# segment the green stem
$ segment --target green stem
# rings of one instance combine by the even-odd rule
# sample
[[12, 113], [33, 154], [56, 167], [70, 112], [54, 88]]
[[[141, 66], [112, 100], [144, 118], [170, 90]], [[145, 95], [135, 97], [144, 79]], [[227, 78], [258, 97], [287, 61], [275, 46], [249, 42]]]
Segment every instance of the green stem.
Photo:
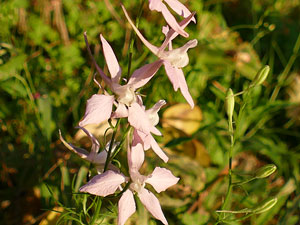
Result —
[[123, 135], [119, 144], [116, 148], [113, 154], [110, 159], [110, 161], [114, 159], [114, 157], [118, 154], [121, 149], [124, 142], [129, 131], [131, 127], [132, 126], [128, 125]]
[[[230, 136], [230, 142], [231, 142], [228, 154], [229, 162], [228, 179], [228, 187], [224, 202], [223, 203], [221, 209], [222, 210], [224, 210], [227, 206], [228, 205], [232, 190], [233, 185], [232, 184], [232, 159], [234, 144], [235, 140], [234, 139], [234, 133], [233, 128], [232, 117], [229, 117], [228, 124], [228, 129]], [[225, 214], [221, 213], [218, 219], [217, 223], [217, 225], [220, 220], [224, 219]], [[222, 216], [222, 219], [221, 218]]]
[[278, 80], [278, 84], [274, 90], [273, 92], [270, 100], [274, 102], [277, 97], [281, 87], [285, 81], [291, 69], [291, 68], [295, 61], [298, 55], [298, 52], [300, 48], [300, 32], [299, 34], [294, 47], [292, 56], [290, 58], [284, 70], [280, 76]]
[[95, 211], [93, 215], [93, 217], [90, 223], [90, 225], [93, 225], [96, 221], [98, 217], [98, 215], [100, 211], [102, 204], [102, 198], [97, 196], [98, 200], [97, 198], [97, 203]]
[[104, 172], [107, 170], [108, 165], [110, 161], [110, 157], [112, 150], [114, 142], [118, 128], [120, 124], [121, 119], [119, 118], [117, 121], [117, 123], [113, 129], [113, 132], [111, 140], [109, 147], [109, 149], [107, 155], [106, 161], [105, 164], [103, 173]]
[[[131, 37], [129, 49], [128, 62], [127, 81], [128, 80], [131, 73], [131, 66], [133, 51], [133, 47], [135, 39], [135, 32]], [[145, 2], [145, 0], [142, 0], [139, 10], [139, 12], [138, 16], [136, 20], [136, 27], [138, 28], [141, 15], [142, 15], [142, 12], [143, 6]]]

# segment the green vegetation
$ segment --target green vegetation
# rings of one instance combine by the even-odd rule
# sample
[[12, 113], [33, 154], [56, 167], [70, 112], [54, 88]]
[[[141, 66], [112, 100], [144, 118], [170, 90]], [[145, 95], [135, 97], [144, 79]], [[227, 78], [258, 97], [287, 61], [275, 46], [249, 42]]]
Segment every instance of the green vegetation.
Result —
[[[158, 139], [170, 157], [170, 162], [163, 166], [172, 170], [175, 175], [181, 178], [178, 184], [159, 197], [166, 216], [171, 225], [223, 224], [294, 225], [300, 222], [300, 65], [300, 2], [296, 0], [191, 0], [182, 2], [196, 12], [197, 24], [189, 26], [190, 39], [197, 38], [198, 46], [189, 52], [190, 64], [183, 69], [191, 92], [197, 106], [194, 112], [185, 112], [183, 104], [168, 114], [162, 107], [161, 129], [164, 136]], [[83, 32], [87, 31], [92, 50], [100, 67], [107, 71], [101, 51], [99, 36], [100, 32], [111, 43], [126, 76], [132, 30], [126, 21], [120, 6], [121, 1], [103, 0], [50, 0], [36, 1], [6, 0], [0, 4], [0, 160], [0, 224], [7, 224], [84, 224], [101, 223], [97, 218], [88, 218], [99, 208], [101, 214], [106, 214], [102, 224], [113, 224], [117, 214], [117, 198], [113, 197], [97, 205], [98, 198], [84, 194], [78, 194], [79, 187], [86, 181], [89, 165], [67, 150], [59, 140], [59, 128], [68, 141], [89, 148], [90, 142], [74, 130], [84, 113], [87, 99], [99, 90], [93, 79], [95, 71], [84, 43]], [[161, 69], [141, 93], [146, 96], [145, 105], [151, 105], [164, 97], [170, 108], [177, 103], [185, 101], [179, 92], [173, 94], [173, 88]], [[160, 45], [164, 38], [160, 29], [166, 23], [159, 13], [149, 11], [145, 3], [139, 25], [140, 31], [154, 44]], [[131, 72], [145, 63], [154, 62], [155, 58], [136, 38], [133, 50]], [[138, 207], [138, 213], [131, 218], [131, 224], [143, 224], [145, 217], [152, 225], [160, 223], [147, 214], [142, 207]], [[232, 121], [228, 117], [225, 105], [226, 95], [229, 88], [236, 94]], [[134, 20], [138, 17], [139, 1], [124, 0], [123, 3]], [[152, 169], [163, 162], [148, 158], [147, 166]], [[265, 65], [269, 65], [269, 74], [263, 83], [262, 79], [266, 69]], [[186, 41], [180, 37], [173, 46], [179, 46]], [[232, 157], [231, 168], [228, 168], [228, 152]], [[62, 212], [60, 219], [55, 216], [55, 211]], [[178, 116], [176, 121], [172, 120], [170, 114]], [[258, 70], [262, 75], [256, 78]], [[180, 109], [186, 113], [180, 115]]]

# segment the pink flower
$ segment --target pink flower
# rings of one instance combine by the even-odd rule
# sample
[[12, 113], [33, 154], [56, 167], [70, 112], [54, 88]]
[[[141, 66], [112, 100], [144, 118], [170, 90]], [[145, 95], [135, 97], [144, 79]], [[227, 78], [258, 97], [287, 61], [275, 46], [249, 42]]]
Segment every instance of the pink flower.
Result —
[[[76, 154], [81, 158], [95, 165], [98, 172], [98, 173], [102, 173], [104, 168], [105, 162], [107, 158], [107, 156], [108, 146], [106, 146], [104, 150], [103, 150], [99, 153], [100, 144], [99, 143], [97, 139], [86, 129], [82, 127], [77, 127], [79, 128], [86, 133], [86, 134], [92, 142], [92, 146], [90, 152], [84, 149], [75, 146], [70, 143], [67, 143], [63, 138], [61, 134], [61, 131], [59, 130], [60, 139], [65, 146], [70, 150]], [[118, 169], [110, 163], [109, 168], [118, 171]], [[114, 151], [116, 145], [114, 145], [112, 150]]]
[[[121, 76], [121, 70], [116, 57], [111, 47], [101, 34], [100, 36], [105, 58], [111, 77], [110, 79], [100, 68], [96, 63], [92, 55], [85, 35], [86, 42], [90, 56], [91, 56], [97, 70], [101, 77], [111, 89], [115, 95], [109, 95], [108, 93], [102, 94], [94, 94], [87, 102], [86, 111], [83, 119], [79, 124], [80, 126], [84, 126], [88, 124], [97, 123], [107, 120], [113, 116], [116, 118], [127, 117], [130, 124], [136, 124], [137, 128], [149, 133], [150, 126], [145, 119], [146, 115], [142, 109], [139, 96], [134, 92], [139, 88], [146, 84], [156, 73], [162, 64], [161, 59], [153, 63], [144, 65], [144, 66], [134, 71], [127, 84], [122, 86], [119, 83]], [[112, 116], [112, 111], [113, 105], [116, 105], [116, 109]]]
[[[135, 192], [145, 207], [153, 216], [164, 224], [168, 224], [166, 219], [162, 211], [159, 201], [152, 192], [148, 191], [145, 187], [146, 183], [150, 184], [159, 193], [165, 190], [178, 182], [179, 178], [177, 178], [168, 170], [164, 168], [156, 167], [151, 175], [145, 176], [140, 174], [139, 170], [144, 161], [144, 151], [140, 143], [133, 143], [132, 149], [128, 149], [128, 161], [130, 177], [131, 182], [128, 190], [125, 191], [119, 201], [118, 206], [119, 210], [118, 221], [118, 225], [123, 225], [130, 216], [136, 211], [136, 207], [134, 199]], [[80, 188], [80, 192], [88, 192], [88, 193], [105, 197], [106, 196], [114, 193], [119, 188], [121, 184], [130, 180], [122, 174], [114, 171], [109, 170], [104, 173], [94, 177], [85, 185]]]
[[[161, 47], [156, 47], [146, 40], [131, 20], [126, 10], [122, 4], [122, 8], [124, 12], [126, 17], [134, 30], [141, 40], [146, 46], [149, 50], [162, 60], [168, 77], [172, 84], [175, 91], [177, 91], [179, 87], [182, 94], [193, 109], [194, 103], [192, 98], [189, 92], [188, 88], [182, 69], [184, 67], [188, 64], [189, 58], [187, 52], [189, 48], [194, 48], [197, 44], [197, 40], [195, 39], [189, 41], [183, 46], [179, 48], [175, 49], [170, 49], [171, 45], [171, 41], [178, 35], [173, 29], [169, 30], [166, 35], [166, 38]], [[181, 27], [185, 27], [192, 19], [194, 14], [190, 14], [190, 16], [186, 18], [180, 23]], [[165, 52], [165, 48], [169, 45], [169, 50]]]
[[[180, 25], [179, 25], [174, 17], [170, 12], [167, 7], [163, 2], [162, 0], [149, 0], [149, 6], [150, 10], [155, 10], [162, 13], [166, 21], [172, 29], [176, 31], [179, 34], [185, 37], [189, 36], [187, 32], [186, 33]], [[191, 15], [191, 12], [181, 3], [177, 0], [164, 0], [164, 2], [168, 4], [170, 8], [171, 8], [179, 15], [184, 17], [185, 18]], [[196, 22], [194, 17], [191, 19], [195, 22]]]
[[[133, 133], [133, 137], [134, 139], [137, 143], [141, 143], [143, 146], [144, 150], [148, 150], [151, 147], [154, 152], [165, 162], [169, 161], [168, 160], [168, 156], [165, 154], [156, 141], [150, 133], [147, 134], [137, 129], [135, 129]], [[158, 112], [162, 106], [166, 104], [167, 103], [163, 100], [158, 101], [153, 107], [145, 111], [152, 126], [154, 127], [158, 124], [159, 120]]]

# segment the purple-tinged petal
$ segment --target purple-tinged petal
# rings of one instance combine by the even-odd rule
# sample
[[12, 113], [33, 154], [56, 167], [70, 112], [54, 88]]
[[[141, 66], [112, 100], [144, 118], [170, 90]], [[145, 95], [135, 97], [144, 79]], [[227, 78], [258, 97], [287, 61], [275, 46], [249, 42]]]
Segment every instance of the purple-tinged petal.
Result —
[[80, 192], [87, 192], [91, 194], [104, 197], [108, 195], [112, 194], [116, 191], [120, 184], [124, 183], [126, 181], [126, 177], [124, 175], [111, 170], [109, 170], [101, 174], [97, 175], [92, 178], [89, 182], [80, 188]]
[[114, 100], [114, 96], [110, 96], [104, 95], [94, 94], [87, 102], [86, 111], [83, 120], [78, 125], [82, 127], [88, 124], [97, 124], [110, 118], [111, 116], [112, 108]]
[[162, 211], [159, 201], [155, 196], [154, 194], [150, 192], [146, 189], [142, 188], [138, 193], [138, 197], [139, 197], [142, 203], [146, 208], [153, 216], [154, 217], [159, 220], [164, 224], [167, 225], [168, 223]]
[[155, 152], [166, 164], [169, 158], [168, 157], [160, 147], [154, 138], [151, 135], [151, 147], [154, 152]]
[[150, 148], [151, 142], [151, 134], [146, 134], [136, 129], [134, 129], [134, 134], [133, 132], [134, 139], [136, 139], [139, 144], [140, 142], [143, 146], [144, 150], [148, 150]]
[[177, 69], [177, 74], [180, 86], [180, 90], [182, 94], [187, 101], [191, 107], [192, 108], [194, 108], [194, 102], [189, 92], [187, 84], [183, 73], [182, 69]]
[[141, 167], [144, 161], [145, 155], [142, 145], [143, 144], [136, 142], [139, 140], [133, 139], [132, 146], [127, 151], [128, 163], [130, 172], [138, 172], [138, 171]]
[[162, 64], [162, 60], [158, 60], [153, 63], [144, 65], [144, 66], [134, 71], [132, 75], [129, 80], [127, 85], [128, 85], [132, 86], [135, 90], [145, 85], [156, 73], [161, 66]]
[[177, 91], [180, 85], [179, 82], [177, 74], [177, 72], [176, 68], [172, 66], [170, 62], [166, 61], [164, 61], [164, 65], [166, 73], [169, 79], [172, 84], [175, 91]]
[[119, 82], [121, 75], [121, 67], [120, 67], [117, 59], [110, 45], [109, 44], [102, 35], [103, 34], [100, 34], [100, 38], [102, 43], [104, 56], [112, 79], [113, 83], [119, 83]]
[[120, 103], [119, 103], [115, 111], [114, 113], [113, 111], [113, 114], [112, 118], [123, 118], [128, 117], [128, 110], [124, 104]]
[[161, 136], [162, 135], [160, 131], [154, 126], [151, 126], [150, 131], [152, 133], [158, 136]]
[[[171, 8], [179, 15], [184, 17], [184, 18], [188, 17], [191, 13], [182, 3], [177, 0], [164, 0], [170, 7]], [[192, 20], [195, 24], [196, 22], [196, 21], [194, 17], [193, 16]]]
[[194, 107], [194, 103], [192, 98], [189, 92], [187, 84], [183, 73], [182, 69], [179, 69], [172, 66], [169, 62], [165, 61], [164, 60], [164, 64], [167, 75], [173, 85], [174, 90], [177, 91], [179, 87], [181, 92], [181, 93], [190, 105], [192, 109]]
[[162, 1], [163, 0], [149, 0], [149, 8], [151, 11], [155, 10], [159, 12], [161, 12], [161, 8], [163, 4]]
[[179, 178], [175, 177], [170, 171], [164, 168], [156, 167], [153, 172], [147, 179], [145, 182], [151, 184], [155, 190], [159, 193], [176, 184], [179, 180]]
[[171, 65], [177, 68], [182, 68], [189, 64], [189, 59], [187, 51], [191, 48], [193, 48], [197, 45], [198, 41], [195, 39], [188, 41], [187, 43], [180, 47], [169, 51], [164, 51], [159, 53], [159, 57], [162, 59], [171, 63]]
[[179, 34], [186, 38], [189, 37], [189, 34], [182, 29], [178, 23], [175, 18], [170, 12], [167, 7], [163, 4], [161, 10], [162, 13], [165, 19], [169, 26]]
[[70, 150], [79, 156], [83, 159], [86, 159], [88, 157], [89, 153], [89, 152], [84, 149], [74, 146], [73, 145], [69, 143], [64, 140], [61, 134], [61, 131], [59, 130], [60, 139], [65, 146]]
[[98, 65], [93, 55], [89, 46], [89, 44], [87, 38], [86, 32], [84, 32], [84, 37], [88, 52], [89, 55], [92, 60], [95, 67], [98, 73], [107, 85], [111, 87], [112, 85], [111, 79], [108, 77], [107, 76], [101, 69]]
[[91, 140], [92, 141], [91, 154], [92, 152], [96, 153], [98, 152], [100, 145], [98, 141], [94, 136], [93, 134], [88, 131], [88, 130], [83, 127], [77, 126], [79, 127], [75, 127], [81, 129]]
[[[174, 29], [170, 29], [166, 26], [164, 26], [162, 30], [166, 37], [163, 43], [159, 49], [159, 52], [164, 50], [167, 46], [169, 43], [169, 50], [172, 50], [172, 40], [178, 36], [178, 34]], [[184, 19], [179, 23], [180, 27], [183, 29], [189, 24], [192, 19], [193, 18], [194, 18], [195, 13], [194, 11], [191, 15]]]
[[146, 46], [150, 51], [156, 55], [157, 55], [158, 51], [158, 47], [157, 47], [153, 45], [145, 39], [138, 29], [136, 27], [130, 18], [124, 6], [122, 4], [121, 6], [128, 21], [140, 39]]
[[163, 106], [167, 103], [166, 102], [165, 100], [161, 100], [157, 102], [154, 106], [147, 110], [146, 109], [146, 114], [147, 114], [152, 125], [155, 126], [159, 123], [159, 119], [158, 112], [162, 106]]
[[149, 134], [152, 126], [151, 125], [148, 117], [145, 111], [139, 104], [135, 103], [133, 103], [128, 109], [129, 114], [128, 115], [128, 121], [130, 124], [132, 126], [137, 129], [146, 134]]
[[118, 225], [124, 225], [128, 218], [136, 211], [136, 207], [133, 194], [130, 190], [126, 190], [122, 195], [122, 196], [119, 201], [118, 206]]

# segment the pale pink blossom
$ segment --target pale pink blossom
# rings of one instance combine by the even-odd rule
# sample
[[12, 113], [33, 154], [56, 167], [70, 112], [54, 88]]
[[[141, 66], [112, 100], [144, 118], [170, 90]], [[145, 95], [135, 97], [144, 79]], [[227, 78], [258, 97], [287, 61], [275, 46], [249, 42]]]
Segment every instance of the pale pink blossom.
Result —
[[[105, 163], [107, 159], [108, 145], [103, 150], [99, 152], [100, 145], [98, 141], [94, 136], [92, 133], [91, 133], [86, 129], [82, 127], [76, 127], [82, 130], [88, 137], [91, 140], [92, 144], [90, 152], [82, 148], [74, 146], [74, 145], [65, 141], [61, 134], [61, 131], [59, 130], [60, 139], [65, 146], [81, 158], [95, 165], [96, 169], [97, 169], [98, 173], [102, 173], [104, 168]], [[108, 168], [118, 171], [116, 167], [111, 164], [109, 164]], [[114, 151], [117, 143], [116, 142], [113, 146], [112, 151]]]
[[[150, 10], [154, 10], [160, 12], [161, 12], [169, 26], [179, 34], [185, 37], [189, 36], [187, 32], [185, 32], [183, 27], [180, 26], [177, 22], [175, 18], [170, 12], [167, 7], [163, 2], [162, 0], [149, 0], [149, 6]], [[185, 18], [191, 15], [191, 12], [181, 3], [177, 0], [164, 0], [164, 2], [168, 4], [168, 6], [172, 9], [179, 15], [184, 17]], [[191, 19], [195, 22], [196, 22], [194, 17]]]
[[[142, 143], [144, 150], [147, 150], [151, 147], [154, 152], [165, 162], [169, 161], [168, 160], [168, 157], [160, 147], [154, 138], [151, 133], [145, 133], [137, 129], [134, 129], [133, 136], [134, 140], [138, 143]], [[162, 106], [166, 104], [165, 100], [160, 100], [151, 108], [145, 111], [149, 121], [152, 126], [155, 127], [159, 122], [159, 117], [158, 112]]]
[[[171, 41], [179, 34], [172, 29], [170, 29], [166, 34], [166, 38], [161, 47], [154, 46], [149, 42], [147, 41], [136, 27], [130, 18], [126, 10], [122, 4], [122, 8], [130, 24], [138, 36], [141, 40], [146, 46], [149, 50], [162, 60], [168, 77], [172, 84], [175, 91], [179, 88], [182, 94], [187, 101], [193, 109], [194, 105], [193, 100], [189, 92], [188, 88], [182, 69], [184, 67], [188, 64], [189, 58], [187, 53], [188, 49], [196, 47], [198, 41], [195, 39], [188, 41], [184, 46], [174, 49], [171, 48]], [[190, 16], [186, 18], [180, 23], [181, 27], [185, 27], [192, 19], [194, 14], [190, 14]], [[165, 50], [167, 46], [169, 46], [169, 50]]]
[[[179, 178], [175, 177], [170, 171], [164, 168], [156, 167], [151, 175], [147, 176], [142, 175], [138, 172], [144, 161], [144, 151], [141, 144], [133, 142], [132, 148], [128, 150], [128, 161], [130, 177], [130, 183], [129, 187], [122, 195], [118, 204], [119, 211], [118, 220], [118, 225], [123, 225], [126, 221], [136, 210], [136, 205], [134, 199], [135, 192], [144, 206], [154, 217], [166, 225], [168, 223], [162, 211], [159, 201], [154, 194], [145, 188], [146, 183], [150, 184], [159, 193], [165, 190], [178, 182]], [[122, 183], [127, 182], [129, 179], [122, 174], [114, 171], [109, 170], [101, 174], [95, 176], [85, 185], [80, 188], [80, 192], [88, 192], [88, 193], [105, 197], [106, 196], [114, 193], [119, 188]]]
[[[151, 125], [144, 119], [148, 116], [143, 112], [140, 99], [136, 92], [137, 89], [145, 85], [156, 73], [162, 64], [161, 59], [153, 63], [145, 65], [134, 71], [126, 85], [120, 85], [121, 71], [118, 61], [111, 47], [101, 34], [100, 37], [106, 62], [111, 76], [110, 78], [100, 69], [92, 55], [85, 34], [85, 38], [89, 53], [95, 65], [98, 72], [103, 80], [110, 88], [115, 95], [109, 95], [108, 93], [102, 94], [94, 94], [87, 102], [85, 115], [79, 125], [82, 126], [93, 123], [100, 123], [112, 117], [116, 118], [127, 117], [130, 124], [136, 128], [141, 130], [146, 133], [150, 133]], [[114, 104], [116, 106], [116, 110], [112, 113]]]

